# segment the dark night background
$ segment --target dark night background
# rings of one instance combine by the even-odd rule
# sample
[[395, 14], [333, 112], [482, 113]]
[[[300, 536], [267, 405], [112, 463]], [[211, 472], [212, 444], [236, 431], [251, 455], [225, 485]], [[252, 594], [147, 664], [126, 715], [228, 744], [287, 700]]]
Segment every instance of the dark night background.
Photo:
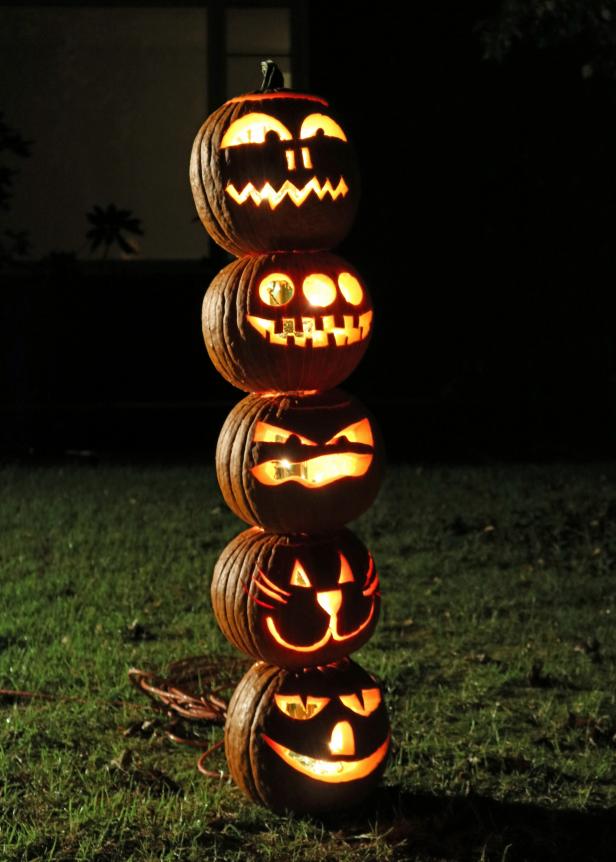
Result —
[[[379, 317], [370, 350], [345, 387], [363, 399], [380, 419], [392, 460], [611, 458], [616, 428], [616, 366], [611, 302], [616, 278], [616, 127], [615, 4], [587, 2], [511, 3], [408, 4], [404, 23], [398, 5], [312, 2], [302, 5], [305, 85], [334, 104], [359, 149], [364, 193], [355, 227], [339, 251], [365, 274]], [[84, 449], [102, 453], [198, 453], [209, 459], [224, 415], [242, 395], [220, 379], [207, 358], [200, 332], [200, 303], [207, 284], [226, 259], [215, 252], [209, 260], [145, 265], [62, 254], [39, 262], [14, 255], [0, 267], [0, 448], [9, 454], [43, 456]], [[14, 87], [29, 85], [23, 68], [1, 66]], [[53, 200], [42, 197], [30, 205], [56, 219]], [[66, 136], [80, 135], [79, 116], [67, 117]], [[0, 215], [10, 225], [10, 210]]]

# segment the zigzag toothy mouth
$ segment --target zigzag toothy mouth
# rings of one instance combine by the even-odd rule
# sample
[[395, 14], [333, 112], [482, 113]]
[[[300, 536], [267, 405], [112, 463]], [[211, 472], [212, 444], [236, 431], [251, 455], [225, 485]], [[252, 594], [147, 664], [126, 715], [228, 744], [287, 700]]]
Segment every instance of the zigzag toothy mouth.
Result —
[[321, 185], [317, 177], [314, 177], [300, 189], [289, 180], [285, 180], [277, 192], [268, 181], [260, 190], [255, 187], [252, 182], [247, 183], [242, 190], [238, 191], [233, 183], [229, 183], [226, 187], [226, 192], [237, 204], [242, 205], [250, 198], [257, 207], [264, 201], [268, 203], [273, 211], [287, 196], [297, 207], [302, 205], [308, 196], [313, 193], [322, 201], [328, 193], [334, 201], [339, 197], [345, 197], [349, 190], [344, 178], [340, 178], [338, 185], [334, 188], [329, 178]]
[[[367, 337], [371, 329], [373, 314], [372, 310], [359, 315], [358, 325], [353, 325], [358, 317], [351, 315], [343, 315], [343, 327], [336, 327], [334, 315], [324, 315], [320, 318], [301, 316], [301, 330], [297, 326], [297, 318], [282, 318], [282, 332], [276, 332], [277, 321], [251, 315], [247, 315], [248, 322], [266, 339], [272, 344], [319, 348], [331, 345], [344, 346], [362, 341]], [[316, 329], [318, 321], [322, 328]]]

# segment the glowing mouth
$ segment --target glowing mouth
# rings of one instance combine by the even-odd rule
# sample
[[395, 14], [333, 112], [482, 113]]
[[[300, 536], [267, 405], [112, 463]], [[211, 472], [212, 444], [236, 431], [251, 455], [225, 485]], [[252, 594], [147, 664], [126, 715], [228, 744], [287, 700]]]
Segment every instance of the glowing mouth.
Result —
[[339, 634], [337, 630], [337, 615], [331, 615], [329, 625], [325, 634], [319, 641], [307, 646], [299, 646], [285, 640], [279, 633], [272, 617], [268, 615], [266, 622], [269, 631], [274, 640], [284, 647], [294, 651], [303, 652], [311, 652], [320, 649], [332, 639], [338, 642], [342, 642], [355, 637], [363, 631], [369, 624], [374, 616], [375, 604], [373, 600], [368, 617], [353, 631], [343, 635]]
[[368, 311], [359, 316], [358, 325], [354, 327], [354, 315], [343, 315], [343, 327], [336, 327], [334, 315], [323, 315], [320, 319], [322, 329], [315, 328], [318, 318], [310, 317], [301, 317], [301, 328], [296, 327], [296, 318], [282, 318], [282, 332], [275, 332], [276, 321], [257, 317], [252, 315], [247, 315], [247, 320], [269, 343], [287, 346], [290, 344], [301, 347], [311, 346], [315, 348], [327, 347], [333, 340], [337, 346], [344, 346], [359, 342], [365, 339], [370, 332], [373, 315], [373, 311]]
[[317, 178], [313, 177], [303, 188], [296, 187], [290, 180], [286, 180], [277, 192], [268, 182], [259, 190], [249, 181], [240, 193], [231, 182], [226, 186], [226, 191], [235, 202], [242, 206], [250, 198], [257, 207], [264, 201], [268, 202], [272, 210], [276, 208], [285, 197], [289, 197], [292, 202], [298, 207], [302, 205], [312, 191], [321, 201], [328, 193], [334, 201], [339, 197], [345, 197], [349, 190], [343, 177], [335, 189], [328, 178], [322, 186]]
[[386, 757], [390, 741], [390, 733], [383, 744], [370, 755], [364, 759], [345, 761], [333, 761], [316, 759], [293, 751], [279, 744], [266, 735], [262, 734], [264, 740], [285, 763], [300, 773], [317, 780], [328, 783], [336, 783], [352, 781], [368, 776], [377, 768]]
[[285, 459], [266, 461], [251, 468], [251, 472], [260, 483], [267, 485], [277, 485], [291, 481], [296, 482], [307, 488], [318, 488], [347, 477], [358, 477], [364, 475], [369, 468], [373, 458], [372, 454], [340, 453], [333, 453], [298, 462], [291, 462]]

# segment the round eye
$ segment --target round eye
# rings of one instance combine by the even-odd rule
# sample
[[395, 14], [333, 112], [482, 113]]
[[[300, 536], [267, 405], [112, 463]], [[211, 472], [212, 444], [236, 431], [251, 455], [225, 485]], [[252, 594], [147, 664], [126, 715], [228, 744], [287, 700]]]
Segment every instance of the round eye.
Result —
[[290, 584], [294, 586], [306, 588], [310, 588], [312, 585], [305, 571], [297, 559], [296, 559], [290, 581]]
[[300, 138], [303, 139], [314, 137], [320, 129], [326, 137], [336, 137], [346, 142], [347, 138], [341, 127], [330, 117], [326, 115], [316, 113], [307, 116], [303, 121], [300, 132]]
[[318, 273], [307, 276], [303, 283], [303, 292], [311, 305], [321, 307], [326, 307], [332, 304], [336, 298], [337, 293], [335, 284], [329, 276]]
[[342, 695], [338, 698], [348, 708], [357, 714], [366, 717], [373, 713], [377, 709], [380, 704], [382, 699], [380, 690], [376, 688], [361, 690], [362, 698], [361, 702], [358, 694]]
[[284, 306], [291, 300], [295, 292], [295, 289], [292, 281], [287, 275], [280, 273], [272, 273], [263, 279], [259, 285], [258, 291], [260, 297], [263, 302], [270, 306]]
[[292, 136], [288, 129], [277, 119], [265, 114], [254, 112], [246, 115], [234, 121], [224, 135], [220, 144], [221, 149], [248, 143], [257, 144], [264, 143], [266, 136], [270, 131], [276, 133], [281, 140], [291, 140]]
[[347, 272], [342, 272], [338, 278], [338, 284], [343, 295], [347, 302], [353, 305], [359, 305], [363, 298], [363, 290], [357, 278]]
[[277, 707], [286, 715], [291, 718], [299, 720], [307, 720], [313, 718], [326, 707], [330, 700], [328, 697], [320, 697], [308, 696], [303, 699], [298, 695], [289, 695], [275, 694], [274, 696]]

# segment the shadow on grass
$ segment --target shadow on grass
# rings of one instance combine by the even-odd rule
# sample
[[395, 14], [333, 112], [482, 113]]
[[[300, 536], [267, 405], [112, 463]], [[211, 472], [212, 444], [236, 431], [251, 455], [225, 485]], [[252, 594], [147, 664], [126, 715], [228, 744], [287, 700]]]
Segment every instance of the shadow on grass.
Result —
[[616, 843], [616, 809], [586, 812], [548, 809], [532, 804], [502, 802], [480, 795], [445, 797], [409, 793], [396, 787], [380, 788], [370, 805], [335, 825], [351, 832], [360, 827], [365, 833], [367, 823], [378, 821], [378, 831], [395, 850], [396, 858], [402, 860], [415, 858], [468, 862], [480, 859], [518, 862], [614, 862]]

